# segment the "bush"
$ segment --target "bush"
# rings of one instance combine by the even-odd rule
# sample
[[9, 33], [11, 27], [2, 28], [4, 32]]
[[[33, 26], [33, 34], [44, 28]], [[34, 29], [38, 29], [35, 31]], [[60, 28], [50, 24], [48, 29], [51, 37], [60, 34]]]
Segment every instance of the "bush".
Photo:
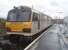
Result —
[[5, 24], [6, 20], [1, 18], [0, 19], [0, 34], [4, 33], [5, 31], [6, 33]]

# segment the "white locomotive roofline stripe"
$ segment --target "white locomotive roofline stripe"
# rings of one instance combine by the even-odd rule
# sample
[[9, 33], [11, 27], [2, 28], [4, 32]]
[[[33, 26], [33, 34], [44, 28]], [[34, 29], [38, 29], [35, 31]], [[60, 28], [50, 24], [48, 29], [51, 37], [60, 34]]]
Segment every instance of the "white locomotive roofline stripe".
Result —
[[[44, 34], [44, 31], [43, 34], [42, 34], [31, 43], [23, 50], [29, 50], [31, 46], [35, 44]], [[45, 33], [47, 33], [49, 29], [47, 30], [46, 31]]]

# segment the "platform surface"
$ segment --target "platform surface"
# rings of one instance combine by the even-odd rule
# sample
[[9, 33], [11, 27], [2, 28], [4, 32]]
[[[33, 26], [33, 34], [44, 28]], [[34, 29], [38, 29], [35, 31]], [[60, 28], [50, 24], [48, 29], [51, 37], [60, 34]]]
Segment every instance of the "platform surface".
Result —
[[45, 32], [41, 39], [32, 46], [33, 47], [28, 50], [68, 50], [68, 42], [67, 44], [68, 41], [65, 41], [66, 39], [63, 34], [64, 33], [64, 29], [63, 25], [57, 25], [55, 24], [54, 26], [50, 28], [51, 29], [47, 32], [47, 36]]

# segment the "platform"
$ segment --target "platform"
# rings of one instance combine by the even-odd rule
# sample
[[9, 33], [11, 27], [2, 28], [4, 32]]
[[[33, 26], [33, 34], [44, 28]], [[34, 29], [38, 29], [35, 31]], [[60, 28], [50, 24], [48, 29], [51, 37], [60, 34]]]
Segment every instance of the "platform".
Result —
[[[37, 41], [34, 42], [34, 44], [31, 43], [29, 46], [26, 47], [24, 50], [68, 50], [68, 43], [67, 42], [68, 42], [68, 40], [64, 37], [63, 33], [64, 33], [64, 29], [63, 29], [64, 28], [63, 25], [57, 25], [56, 24], [52, 26], [48, 31], [43, 33], [43, 35]], [[32, 45], [31, 44], [32, 44]], [[31, 45], [31, 46], [30, 46]]]

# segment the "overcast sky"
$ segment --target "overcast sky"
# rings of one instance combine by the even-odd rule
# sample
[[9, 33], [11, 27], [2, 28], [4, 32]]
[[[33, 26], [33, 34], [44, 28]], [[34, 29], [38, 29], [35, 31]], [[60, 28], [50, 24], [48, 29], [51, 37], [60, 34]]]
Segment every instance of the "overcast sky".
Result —
[[40, 11], [46, 14], [47, 14], [53, 18], [55, 18], [55, 16], [58, 16], [57, 19], [60, 15], [60, 18], [62, 18], [66, 16], [68, 16], [68, 0], [0, 0], [0, 17], [6, 18], [7, 16], [8, 11], [14, 7], [12, 6], [19, 6], [23, 5], [21, 6], [25, 5], [31, 7], [33, 6], [33, 9], [39, 10]]

